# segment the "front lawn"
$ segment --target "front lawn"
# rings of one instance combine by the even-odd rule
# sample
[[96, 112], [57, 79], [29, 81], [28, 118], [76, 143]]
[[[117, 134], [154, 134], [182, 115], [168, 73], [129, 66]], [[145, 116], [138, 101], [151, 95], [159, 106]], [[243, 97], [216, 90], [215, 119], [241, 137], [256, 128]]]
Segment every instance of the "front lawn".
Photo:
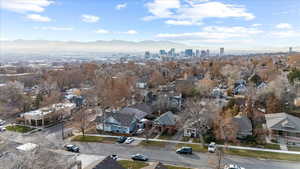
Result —
[[[123, 166], [123, 167], [133, 169], [140, 169], [144, 167], [149, 166], [149, 164], [145, 162], [137, 161], [124, 160], [121, 160], [117, 162]], [[164, 165], [169, 169], [192, 169], [190, 168], [181, 167], [170, 165]]]
[[22, 133], [26, 133], [30, 131], [34, 130], [34, 128], [32, 128], [24, 126], [17, 125], [14, 125], [10, 126], [6, 126], [6, 130], [16, 132]]
[[172, 140], [172, 136], [170, 135], [161, 135], [157, 138], [159, 139], [166, 140]]
[[[154, 141], [144, 140], [139, 143], [140, 146], [149, 147], [165, 147], [167, 143], [165, 143], [167, 142]], [[168, 143], [168, 144], [172, 144], [170, 143]]]
[[144, 167], [148, 166], [148, 164], [144, 162], [138, 161], [137, 161], [121, 160], [117, 162], [120, 164], [125, 168], [136, 169], [140, 169]]
[[73, 136], [72, 141], [85, 142], [92, 142], [107, 143], [115, 143], [117, 140], [117, 138], [102, 137], [98, 136], [87, 136], [79, 135], [74, 137]]
[[164, 165], [169, 169], [192, 169], [190, 168], [180, 167], [168, 165]]
[[227, 154], [233, 155], [244, 156], [256, 158], [272, 159], [281, 160], [295, 161], [299, 161], [300, 159], [300, 155], [296, 155], [281, 153], [266, 152], [262, 151], [246, 150], [230, 149], [226, 149], [228, 150], [223, 151]]
[[291, 151], [300, 151], [300, 147], [292, 146], [288, 146], [288, 150]]
[[203, 146], [199, 144], [200, 145], [196, 144], [191, 144], [185, 143], [187, 144], [179, 143], [181, 144], [177, 144], [176, 147], [178, 149], [182, 147], [190, 147], [194, 150], [192, 151], [201, 152], [207, 152], [207, 148], [205, 145], [203, 148]]

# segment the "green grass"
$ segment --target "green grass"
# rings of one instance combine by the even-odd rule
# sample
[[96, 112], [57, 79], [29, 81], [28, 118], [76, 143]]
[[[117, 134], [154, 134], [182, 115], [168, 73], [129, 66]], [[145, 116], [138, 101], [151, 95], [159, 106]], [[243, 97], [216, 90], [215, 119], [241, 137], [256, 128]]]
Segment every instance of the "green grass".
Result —
[[265, 144], [261, 146], [265, 147], [263, 148], [269, 149], [280, 150], [280, 145], [276, 144]]
[[258, 158], [271, 159], [282, 160], [295, 161], [299, 161], [300, 159], [300, 155], [296, 155], [280, 153], [266, 152], [261, 151], [247, 150], [246, 150], [228, 149], [224, 151], [226, 154], [235, 155], [251, 157]]
[[74, 137], [73, 136], [72, 141], [85, 142], [92, 142], [107, 143], [113, 143], [117, 141], [117, 139], [115, 138], [102, 137], [98, 136], [85, 136], [79, 135]]
[[190, 168], [180, 167], [168, 165], [164, 165], [169, 169], [192, 169]]
[[300, 151], [300, 147], [292, 146], [288, 146], [288, 150], [291, 151]]
[[189, 143], [184, 144], [180, 143], [181, 144], [177, 144], [176, 147], [177, 149], [183, 147], [190, 147], [194, 150], [192, 151], [199, 152], [207, 152], [207, 148], [205, 145], [203, 148], [203, 146], [199, 144], [200, 145], [192, 144], [187, 144]]
[[149, 141], [144, 140], [139, 143], [140, 146], [149, 147], [165, 147], [167, 143], [166, 142], [152, 141], [147, 140]]
[[140, 169], [144, 167], [148, 166], [148, 164], [144, 162], [138, 161], [137, 161], [121, 160], [117, 162], [120, 164], [125, 168], [136, 169]]
[[183, 141], [188, 142], [190, 139], [190, 137], [182, 137], [181, 141]]
[[[121, 160], [117, 162], [123, 166], [123, 167], [133, 169], [140, 169], [149, 165], [148, 163], [139, 161], [122, 160]], [[169, 165], [164, 165], [169, 169], [192, 169], [190, 168], [180, 167]]]
[[13, 126], [8, 126], [7, 125], [6, 130], [15, 132], [24, 133], [28, 132], [33, 130], [33, 128], [27, 127], [25, 126], [15, 125]]
[[168, 140], [172, 140], [172, 136], [168, 135], [161, 135], [157, 138], [159, 139]]

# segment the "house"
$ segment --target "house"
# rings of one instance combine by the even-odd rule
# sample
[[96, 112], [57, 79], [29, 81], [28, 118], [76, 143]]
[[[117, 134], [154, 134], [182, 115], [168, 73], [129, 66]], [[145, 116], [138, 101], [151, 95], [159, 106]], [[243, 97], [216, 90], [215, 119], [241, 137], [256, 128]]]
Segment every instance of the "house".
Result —
[[155, 162], [157, 163], [154, 163], [151, 165], [141, 168], [142, 169], [169, 169], [167, 167], [160, 162]]
[[270, 139], [278, 140], [280, 139], [284, 139], [286, 142], [291, 143], [296, 143], [300, 144], [300, 118], [297, 117], [286, 113], [277, 113], [273, 114], [267, 114], [265, 115], [266, 123], [266, 127], [269, 131], [269, 135]]
[[220, 88], [214, 88], [212, 91], [211, 95], [216, 98], [223, 98], [225, 94], [224, 95], [224, 90], [223, 90]]
[[147, 116], [148, 114], [148, 113], [138, 109], [129, 107], [126, 107], [122, 109], [118, 112], [122, 114], [134, 115], [136, 119], [140, 121], [141, 120]]
[[184, 131], [183, 136], [188, 137], [195, 138], [199, 137], [199, 136], [201, 133], [201, 131], [204, 135], [210, 128], [209, 122], [204, 118], [201, 118], [201, 119], [191, 122], [187, 122], [188, 126], [187, 124], [184, 128]]
[[143, 77], [145, 78], [141, 78], [137, 80], [136, 84], [136, 88], [141, 89], [145, 89], [149, 86], [148, 85], [147, 81], [148, 77]]
[[91, 169], [127, 169], [125, 168], [119, 164], [116, 160], [113, 159], [109, 156], [107, 157], [100, 162], [95, 166]]
[[175, 116], [171, 111], [169, 111], [165, 113], [158, 117], [158, 118], [154, 120], [154, 126], [161, 132], [167, 131], [172, 133], [172, 132], [176, 131], [176, 122], [177, 124]]
[[53, 119], [58, 118], [55, 120], [59, 120], [63, 118], [70, 117], [72, 112], [76, 106], [74, 103], [57, 103], [59, 104], [54, 104], [51, 106], [42, 108], [28, 112], [21, 114], [21, 117], [25, 119], [24, 120], [25, 124], [35, 126], [44, 126], [46, 123], [51, 121], [51, 119]]
[[122, 133], [130, 134], [131, 133], [136, 129], [137, 121], [138, 121], [135, 115], [133, 114], [128, 114], [117, 112], [106, 112], [102, 115], [104, 116], [97, 116], [95, 121], [96, 123], [96, 129], [98, 130], [102, 130], [107, 132]]
[[233, 122], [234, 122], [238, 130], [237, 133], [237, 138], [238, 138], [242, 139], [247, 137], [248, 136], [252, 136], [252, 124], [250, 120], [247, 116], [242, 115], [238, 115], [233, 118]]

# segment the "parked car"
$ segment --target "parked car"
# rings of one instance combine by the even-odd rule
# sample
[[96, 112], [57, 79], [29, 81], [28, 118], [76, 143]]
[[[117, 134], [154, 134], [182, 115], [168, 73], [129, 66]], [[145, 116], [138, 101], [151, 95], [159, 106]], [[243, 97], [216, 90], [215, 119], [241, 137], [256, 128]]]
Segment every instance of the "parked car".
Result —
[[116, 160], [118, 159], [118, 156], [115, 154], [113, 154], [109, 156], [113, 159]]
[[143, 161], [148, 161], [148, 158], [145, 156], [141, 154], [134, 154], [136, 155], [132, 155], [131, 159], [132, 157], [132, 160]]
[[4, 124], [7, 122], [1, 119], [0, 120], [0, 126], [4, 125]]
[[129, 144], [133, 142], [134, 140], [134, 138], [129, 137], [131, 138], [127, 138], [125, 142], [127, 144]]
[[123, 136], [119, 137], [120, 138], [116, 141], [119, 143], [124, 143], [127, 139], [127, 137], [126, 136]]
[[211, 142], [208, 146], [208, 152], [214, 153], [216, 150], [216, 143], [215, 142]]
[[228, 164], [224, 166], [224, 169], [246, 169], [235, 164]]
[[0, 126], [0, 132], [6, 131], [6, 128], [2, 126]]
[[144, 131], [145, 130], [141, 128], [137, 130], [136, 133], [137, 134], [142, 134]]
[[80, 150], [79, 147], [78, 147], [75, 145], [67, 144], [69, 145], [66, 145], [64, 146], [67, 151], [79, 153]]
[[176, 153], [181, 154], [192, 154], [192, 148], [190, 147], [183, 147], [181, 148], [176, 150]]

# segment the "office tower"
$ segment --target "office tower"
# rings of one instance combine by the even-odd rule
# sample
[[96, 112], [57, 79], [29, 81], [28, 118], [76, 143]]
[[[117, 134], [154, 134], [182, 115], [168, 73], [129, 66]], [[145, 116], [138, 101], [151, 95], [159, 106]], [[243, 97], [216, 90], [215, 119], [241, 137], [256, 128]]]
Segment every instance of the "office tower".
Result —
[[210, 50], [208, 49], [207, 48], [206, 53], [206, 54], [208, 58], [210, 54]]
[[292, 53], [293, 51], [292, 47], [289, 47], [289, 53]]
[[168, 51], [168, 56], [170, 56], [174, 57], [175, 55], [175, 48], [171, 48], [169, 52]]
[[222, 48], [224, 47], [220, 48], [220, 52], [219, 55], [220, 57], [224, 56], [224, 48]]
[[146, 51], [144, 57], [146, 58], [150, 58], [150, 52], [148, 51]]
[[193, 50], [191, 49], [186, 49], [185, 52], [185, 57], [192, 57], [193, 55]]
[[164, 50], [160, 50], [159, 53], [161, 55], [167, 55], [166, 51]]
[[200, 50], [197, 49], [196, 52], [196, 57], [200, 57]]
[[204, 57], [207, 55], [205, 50], [202, 50], [201, 53], [202, 54], [199, 56]]

